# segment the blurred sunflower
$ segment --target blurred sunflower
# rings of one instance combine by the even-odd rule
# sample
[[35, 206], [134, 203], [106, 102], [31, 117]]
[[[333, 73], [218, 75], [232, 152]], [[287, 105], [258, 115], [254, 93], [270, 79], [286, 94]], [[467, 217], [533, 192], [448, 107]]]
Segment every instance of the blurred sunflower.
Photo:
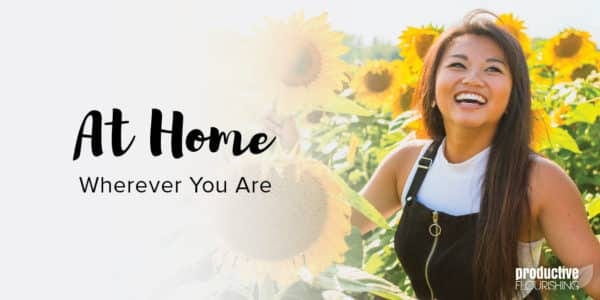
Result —
[[545, 64], [554, 66], [558, 69], [571, 68], [590, 57], [595, 51], [596, 46], [590, 38], [591, 36], [589, 32], [572, 29], [567, 29], [547, 41], [543, 50], [543, 59]]
[[342, 201], [343, 191], [327, 167], [315, 160], [295, 158], [277, 162], [251, 163], [237, 171], [248, 180], [270, 180], [272, 189], [267, 193], [231, 193], [219, 203], [216, 216], [218, 232], [222, 242], [221, 250], [217, 259], [224, 270], [236, 273], [246, 280], [259, 281], [267, 277], [285, 285], [298, 278], [297, 273], [300, 267], [306, 267], [314, 274], [321, 272], [332, 263], [342, 261], [347, 247], [344, 238], [351, 231], [350, 218], [351, 208]]
[[413, 98], [414, 88], [410, 85], [405, 91], [405, 92], [398, 96], [395, 101], [390, 104], [390, 110], [393, 118], [395, 118], [402, 113], [410, 109], [414, 109], [416, 104], [414, 103]]
[[403, 81], [409, 76], [402, 67], [400, 61], [395, 61], [391, 62], [380, 60], [368, 62], [358, 70], [351, 83], [351, 86], [355, 92], [355, 96], [358, 101], [370, 108], [377, 109], [392, 102], [405, 92], [406, 86]]
[[404, 57], [404, 61], [410, 66], [412, 72], [419, 73], [422, 67], [425, 56], [430, 47], [443, 31], [443, 28], [430, 25], [420, 27], [409, 27], [405, 30], [402, 33], [399, 37], [399, 42], [398, 46], [400, 51], [400, 55]]
[[495, 23], [513, 35], [519, 42], [524, 51], [525, 57], [529, 57], [531, 53], [531, 41], [529, 37], [525, 32], [526, 26], [524, 25], [524, 21], [519, 19], [511, 13], [506, 13], [504, 14], [500, 14]]
[[535, 151], [539, 151], [546, 144], [550, 137], [551, 127], [551, 121], [550, 117], [546, 111], [541, 107], [536, 107], [535, 104], [532, 108], [532, 129], [531, 148]]
[[259, 34], [257, 52], [262, 59], [257, 60], [258, 70], [264, 73], [258, 78], [264, 82], [264, 90], [269, 94], [269, 98], [276, 101], [276, 106], [280, 112], [293, 112], [313, 108], [323, 101], [327, 101], [328, 96], [332, 95], [335, 89], [339, 89], [345, 77], [346, 64], [339, 57], [349, 50], [342, 43], [343, 33], [331, 31], [326, 12], [315, 18], [304, 19], [303, 13], [299, 13], [291, 16], [286, 23], [269, 19], [267, 27]]
[[587, 78], [592, 72], [600, 72], [600, 52], [596, 51], [591, 54], [585, 59], [569, 67], [566, 67], [562, 69], [559, 75], [558, 82], [568, 82], [573, 81], [580, 78], [583, 79]]

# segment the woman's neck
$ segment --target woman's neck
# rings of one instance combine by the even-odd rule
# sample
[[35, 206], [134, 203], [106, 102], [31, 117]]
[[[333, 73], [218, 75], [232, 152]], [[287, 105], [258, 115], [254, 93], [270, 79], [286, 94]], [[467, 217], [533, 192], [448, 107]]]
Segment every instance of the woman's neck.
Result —
[[448, 162], [453, 163], [459, 163], [467, 160], [491, 145], [495, 131], [475, 129], [473, 130], [448, 130], [446, 133], [446, 138], [444, 150], [444, 154]]

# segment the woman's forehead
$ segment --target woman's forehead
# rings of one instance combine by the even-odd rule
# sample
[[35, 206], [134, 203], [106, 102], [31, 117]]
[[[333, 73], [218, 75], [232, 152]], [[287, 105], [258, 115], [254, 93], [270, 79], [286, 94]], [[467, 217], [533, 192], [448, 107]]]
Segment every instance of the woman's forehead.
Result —
[[449, 44], [443, 56], [446, 58], [460, 56], [466, 57], [467, 59], [481, 57], [485, 59], [492, 57], [505, 61], [505, 56], [503, 51], [495, 40], [487, 36], [470, 34], [464, 34], [454, 38]]

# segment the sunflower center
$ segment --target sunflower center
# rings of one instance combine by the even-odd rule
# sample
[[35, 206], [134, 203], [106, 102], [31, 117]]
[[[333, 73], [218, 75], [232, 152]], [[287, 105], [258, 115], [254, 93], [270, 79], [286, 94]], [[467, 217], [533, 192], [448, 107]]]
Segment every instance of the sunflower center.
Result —
[[595, 66], [591, 64], [585, 64], [575, 69], [571, 74], [571, 79], [574, 80], [578, 78], [587, 78], [588, 75], [592, 73], [592, 71], [598, 71], [596, 67], [597, 66]]
[[283, 83], [289, 86], [306, 86], [317, 79], [322, 67], [321, 56], [317, 48], [311, 42], [306, 42], [294, 47], [290, 47], [286, 56], [283, 66], [281, 79]]
[[330, 199], [326, 189], [320, 179], [309, 170], [303, 169], [297, 174], [299, 167], [295, 165], [288, 165], [280, 175], [272, 169], [268, 177], [272, 183], [273, 189], [271, 193], [252, 199], [240, 199], [237, 204], [229, 207], [230, 214], [227, 219], [227, 223], [222, 229], [224, 238], [230, 246], [250, 258], [269, 261], [289, 260], [302, 253], [321, 236], [327, 217], [327, 203]]
[[581, 37], [575, 34], [571, 33], [566, 38], [561, 38], [558, 44], [554, 47], [554, 51], [557, 56], [563, 58], [567, 58], [572, 57], [577, 54], [581, 47], [583, 43], [583, 41]]
[[416, 51], [418, 55], [423, 60], [433, 42], [435, 38], [435, 36], [431, 34], [425, 34], [417, 37], [416, 38], [416, 44], [415, 42]]
[[392, 78], [388, 70], [384, 70], [383, 72], [377, 73], [368, 72], [364, 78], [364, 83], [368, 90], [375, 93], [381, 92], [385, 90], [390, 86]]

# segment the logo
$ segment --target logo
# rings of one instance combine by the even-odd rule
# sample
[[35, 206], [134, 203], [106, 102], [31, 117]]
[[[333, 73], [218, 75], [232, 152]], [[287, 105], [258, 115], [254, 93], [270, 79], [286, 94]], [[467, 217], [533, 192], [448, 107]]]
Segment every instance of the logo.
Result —
[[531, 268], [519, 267], [515, 269], [515, 289], [529, 291], [533, 289], [544, 290], [576, 290], [589, 284], [593, 275], [593, 265], [588, 265], [581, 268], [572, 268], [560, 266], [558, 267], [545, 267], [541, 266], [536, 268]]

